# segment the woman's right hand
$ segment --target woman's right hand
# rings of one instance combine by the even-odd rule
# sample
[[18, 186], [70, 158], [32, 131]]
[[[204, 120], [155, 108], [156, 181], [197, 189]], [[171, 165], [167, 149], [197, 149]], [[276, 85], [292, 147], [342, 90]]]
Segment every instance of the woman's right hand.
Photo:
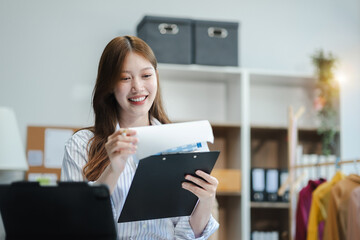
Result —
[[133, 154], [136, 152], [138, 139], [135, 136], [137, 131], [130, 129], [120, 129], [113, 134], [108, 137], [108, 141], [106, 142], [105, 146], [108, 156], [110, 160], [110, 165], [113, 172], [120, 174], [124, 170], [128, 156]]

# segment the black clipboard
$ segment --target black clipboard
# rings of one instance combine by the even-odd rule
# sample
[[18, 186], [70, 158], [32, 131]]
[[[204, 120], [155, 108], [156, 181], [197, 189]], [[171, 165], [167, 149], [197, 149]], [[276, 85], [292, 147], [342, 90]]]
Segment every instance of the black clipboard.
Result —
[[220, 153], [219, 151], [211, 151], [209, 152], [201, 152], [181, 153], [151, 156], [140, 160], [118, 221], [119, 223], [172, 217], [187, 216], [191, 215], [198, 199], [194, 194], [182, 188], [181, 185], [185, 180], [185, 175], [190, 174], [195, 175], [195, 170], [201, 170], [210, 174]]
[[115, 224], [112, 211], [108, 187], [104, 185], [98, 185], [90, 186], [84, 182], [59, 182], [57, 186], [41, 186], [36, 182], [16, 182], [11, 184], [0, 185], [0, 209], [6, 234], [6, 240], [35, 239], [42, 240], [46, 240], [50, 239], [54, 240], [67, 239], [73, 240], [84, 239], [95, 240], [99, 239], [106, 240], [116, 240], [117, 237]]

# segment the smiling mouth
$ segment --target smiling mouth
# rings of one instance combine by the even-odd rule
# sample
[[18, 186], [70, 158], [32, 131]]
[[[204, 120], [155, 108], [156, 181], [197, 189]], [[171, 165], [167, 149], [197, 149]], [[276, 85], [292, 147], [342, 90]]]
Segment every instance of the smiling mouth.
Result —
[[145, 100], [148, 96], [143, 96], [141, 97], [129, 98], [128, 100], [132, 102], [141, 102]]

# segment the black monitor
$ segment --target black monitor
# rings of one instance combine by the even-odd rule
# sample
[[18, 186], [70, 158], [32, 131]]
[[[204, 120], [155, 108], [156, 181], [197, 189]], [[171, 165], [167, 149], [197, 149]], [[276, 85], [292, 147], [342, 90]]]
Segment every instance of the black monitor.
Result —
[[10, 185], [0, 185], [0, 209], [6, 235], [6, 240], [35, 239], [41, 240], [58, 239], [63, 239], [116, 240], [116, 234], [115, 224], [112, 211], [109, 191], [107, 187], [103, 185], [98, 185], [90, 186], [84, 182], [59, 182], [57, 186], [41, 186], [35, 182], [17, 182]]

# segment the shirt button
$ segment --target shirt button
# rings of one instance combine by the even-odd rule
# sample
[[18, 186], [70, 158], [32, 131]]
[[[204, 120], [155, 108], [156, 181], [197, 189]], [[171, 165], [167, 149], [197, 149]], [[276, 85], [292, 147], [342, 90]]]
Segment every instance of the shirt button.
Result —
[[142, 227], [145, 228], [146, 228], [147, 224], [145, 223], [143, 223]]

